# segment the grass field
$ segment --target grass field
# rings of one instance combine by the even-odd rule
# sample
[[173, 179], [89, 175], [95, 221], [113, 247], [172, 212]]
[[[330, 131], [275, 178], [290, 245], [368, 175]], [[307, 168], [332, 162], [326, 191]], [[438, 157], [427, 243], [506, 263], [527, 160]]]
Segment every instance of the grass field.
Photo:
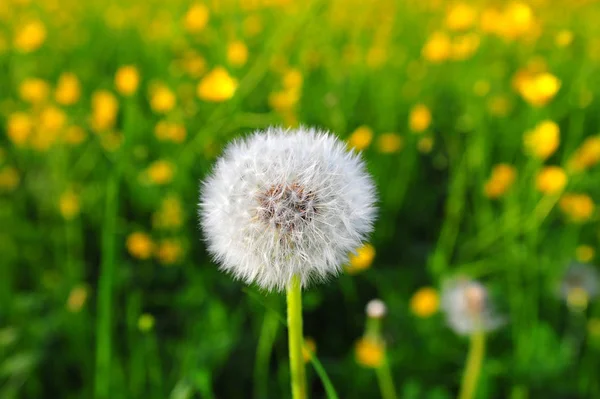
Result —
[[[229, 141], [270, 125], [319, 127], [334, 132], [363, 155], [379, 191], [378, 217], [372, 238], [351, 259], [340, 277], [303, 293], [305, 341], [341, 398], [394, 398], [380, 375], [388, 367], [397, 398], [440, 399], [457, 397], [469, 353], [476, 352], [478, 334], [457, 334], [443, 311], [454, 305], [441, 293], [458, 278], [479, 280], [489, 291], [489, 305], [499, 321], [487, 337], [475, 398], [600, 398], [600, 306], [594, 301], [599, 289], [596, 249], [599, 243], [600, 155], [600, 5], [592, 0], [488, 2], [318, 0], [150, 1], [2, 0], [0, 10], [0, 398], [290, 398], [284, 295], [264, 292], [221, 273], [208, 254], [197, 217], [199, 184]], [[388, 310], [375, 344], [365, 341], [370, 329], [364, 306], [373, 298], [384, 300]], [[328, 397], [321, 378], [309, 362], [307, 369], [311, 397]]]

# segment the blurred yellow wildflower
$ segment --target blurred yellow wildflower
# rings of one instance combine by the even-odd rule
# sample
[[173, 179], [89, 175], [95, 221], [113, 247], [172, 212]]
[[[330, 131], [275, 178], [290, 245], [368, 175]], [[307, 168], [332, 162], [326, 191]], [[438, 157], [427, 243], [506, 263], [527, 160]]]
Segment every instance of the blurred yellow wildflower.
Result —
[[286, 89], [288, 90], [278, 91], [269, 94], [268, 101], [271, 108], [279, 112], [282, 112], [291, 110], [295, 107], [298, 102], [300, 98], [300, 92], [295, 89]]
[[382, 365], [384, 360], [385, 348], [383, 342], [379, 339], [368, 337], [362, 337], [355, 345], [355, 359], [358, 364], [364, 367], [373, 368], [377, 368]]
[[559, 127], [554, 121], [546, 120], [541, 122], [531, 131], [525, 133], [523, 140], [525, 151], [537, 158], [544, 160], [551, 156], [558, 148], [560, 141], [560, 132]]
[[562, 196], [559, 202], [560, 210], [573, 222], [583, 222], [587, 221], [592, 217], [595, 207], [593, 200], [586, 194], [574, 193], [567, 193]]
[[377, 147], [380, 153], [389, 154], [399, 152], [403, 145], [403, 140], [401, 136], [395, 133], [383, 133], [378, 137], [377, 142]]
[[227, 51], [227, 57], [229, 64], [235, 67], [239, 67], [244, 65], [247, 61], [248, 57], [248, 48], [243, 42], [239, 41], [234, 41], [228, 44]]
[[50, 91], [50, 87], [48, 83], [42, 79], [36, 78], [30, 78], [23, 81], [19, 87], [19, 94], [21, 99], [32, 104], [38, 104], [43, 102], [47, 100]]
[[129, 235], [126, 240], [126, 246], [129, 252], [133, 257], [144, 260], [149, 259], [152, 255], [154, 247], [154, 243], [146, 233], [136, 232]]
[[476, 52], [479, 47], [480, 39], [478, 35], [474, 33], [469, 33], [457, 37], [452, 40], [451, 51], [451, 58], [454, 60], [465, 60], [469, 58]]
[[46, 29], [43, 23], [38, 20], [32, 20], [19, 27], [14, 38], [13, 44], [16, 49], [24, 53], [28, 53], [37, 50], [44, 42], [46, 38]]
[[262, 31], [263, 27], [262, 21], [260, 15], [256, 14], [251, 14], [246, 17], [243, 21], [242, 26], [246, 37], [253, 37], [257, 35]]
[[488, 101], [487, 106], [490, 113], [491, 114], [498, 117], [503, 117], [507, 116], [511, 109], [511, 105], [510, 100], [506, 96], [502, 95], [497, 95], [492, 97]]
[[303, 81], [303, 76], [300, 70], [293, 68], [291, 68], [285, 72], [282, 79], [283, 86], [287, 89], [298, 89], [302, 87]]
[[162, 265], [172, 265], [176, 263], [180, 260], [183, 250], [181, 245], [179, 241], [175, 239], [167, 239], [159, 242], [156, 249], [156, 256]]
[[495, 199], [504, 195], [515, 181], [517, 172], [514, 166], [502, 163], [494, 166], [490, 177], [485, 184], [484, 189], [484, 194], [489, 198]]
[[535, 25], [535, 21], [532, 10], [529, 5], [519, 1], [515, 1], [508, 4], [501, 15], [496, 27], [497, 28], [495, 33], [506, 39], [512, 40], [525, 35], [531, 32]]
[[125, 96], [130, 96], [136, 92], [139, 84], [139, 73], [136, 67], [131, 65], [127, 65], [119, 68], [115, 75], [115, 82], [116, 90], [121, 94]]
[[544, 194], [554, 194], [558, 193], [563, 190], [567, 183], [568, 178], [566, 173], [561, 167], [555, 166], [545, 166], [538, 174], [536, 180], [536, 184], [537, 190]]
[[119, 105], [117, 99], [111, 92], [104, 90], [100, 90], [93, 93], [91, 100], [92, 114], [91, 127], [97, 132], [104, 131], [113, 128], [115, 123]]
[[370, 144], [372, 140], [373, 135], [373, 131], [367, 126], [364, 125], [359, 127], [352, 133], [348, 139], [348, 145], [353, 148], [359, 151], [366, 149]]
[[103, 148], [107, 151], [112, 152], [117, 150], [121, 145], [123, 141], [123, 134], [118, 132], [109, 131], [107, 132], [103, 132], [100, 137], [101, 139], [101, 144]]
[[595, 255], [595, 251], [593, 247], [589, 245], [579, 245], [576, 249], [575, 254], [576, 260], [582, 263], [588, 263], [592, 261]]
[[200, 3], [196, 3], [191, 6], [188, 10], [184, 18], [184, 26], [186, 30], [190, 33], [197, 33], [203, 30], [207, 24], [209, 17], [209, 10], [207, 6]]
[[563, 29], [556, 34], [555, 39], [555, 43], [557, 47], [562, 48], [568, 47], [572, 42], [573, 38], [573, 32], [567, 29]]
[[63, 139], [65, 143], [73, 145], [77, 145], [81, 143], [85, 140], [86, 136], [86, 132], [82, 128], [78, 126], [71, 126], [66, 129], [64, 134]]
[[8, 119], [7, 126], [7, 134], [9, 139], [17, 146], [21, 147], [25, 145], [32, 132], [33, 124], [29, 115], [25, 113], [21, 112], [17, 112], [10, 115]]
[[165, 113], [171, 111], [174, 107], [176, 103], [176, 98], [173, 92], [166, 86], [162, 84], [158, 84], [151, 88], [150, 93], [150, 105], [153, 111], [157, 113]]
[[581, 171], [590, 168], [600, 162], [600, 136], [591, 136], [586, 139], [576, 151], [569, 161], [569, 167], [575, 171]]
[[419, 317], [424, 318], [429, 317], [438, 311], [439, 305], [439, 296], [438, 291], [431, 287], [423, 287], [418, 290], [412, 297], [410, 301], [410, 308], [413, 314]]
[[83, 284], [79, 284], [72, 288], [69, 294], [66, 305], [68, 311], [75, 313], [79, 312], [82, 309], [86, 302], [88, 297], [88, 290], [87, 286]]
[[147, 168], [146, 172], [149, 179], [152, 183], [160, 185], [166, 184], [171, 182], [173, 178], [174, 174], [174, 166], [171, 162], [163, 160], [159, 160], [154, 162]]
[[483, 10], [480, 15], [479, 24], [480, 29], [485, 33], [497, 34], [501, 28], [502, 20], [502, 15], [501, 11], [495, 8], [489, 7]]
[[185, 141], [187, 134], [186, 129], [184, 125], [164, 120], [157, 122], [154, 131], [156, 138], [162, 141], [171, 141], [177, 143], [181, 143]]
[[80, 83], [76, 75], [72, 73], [63, 73], [59, 78], [55, 92], [54, 96], [57, 103], [63, 105], [73, 105], [79, 100], [80, 96]]
[[442, 32], [434, 32], [428, 39], [423, 47], [422, 52], [422, 56], [427, 60], [431, 62], [436, 63], [441, 62], [446, 60], [450, 57], [451, 53], [452, 43], [450, 37], [446, 33]]
[[434, 138], [431, 136], [427, 135], [420, 138], [417, 143], [417, 148], [419, 152], [426, 154], [431, 152], [433, 148], [434, 142]]
[[587, 308], [589, 301], [589, 293], [582, 287], [574, 287], [569, 290], [568, 291], [566, 300], [569, 307], [575, 310], [580, 311], [584, 310]]
[[303, 355], [304, 362], [306, 363], [310, 362], [311, 359], [316, 352], [317, 348], [316, 343], [313, 338], [309, 337], [304, 337], [304, 343], [302, 351]]
[[518, 92], [523, 98], [526, 101], [532, 105], [538, 107], [545, 105], [554, 97], [560, 88], [561, 84], [560, 80], [550, 73], [545, 72], [538, 74], [524, 77], [519, 83], [517, 87]]
[[205, 73], [206, 69], [206, 61], [199, 53], [194, 50], [185, 51], [181, 60], [179, 60], [179, 64], [184, 71], [193, 78], [198, 78]]
[[211, 71], [202, 79], [197, 88], [197, 94], [199, 98], [206, 101], [217, 102], [225, 101], [233, 97], [237, 88], [238, 83], [235, 79], [231, 77], [225, 69], [221, 67], [217, 67]]
[[0, 169], [0, 191], [5, 192], [10, 192], [16, 189], [20, 182], [20, 176], [18, 172], [14, 167], [10, 166], [5, 166]]
[[431, 113], [428, 107], [422, 104], [417, 104], [411, 109], [409, 117], [409, 127], [412, 132], [416, 133], [420, 133], [426, 130], [430, 126], [432, 119]]
[[370, 68], [375, 69], [373, 68], [378, 68], [383, 65], [384, 65], [388, 58], [388, 54], [387, 49], [381, 45], [373, 45], [368, 51], [366, 57], [366, 65]]
[[80, 205], [79, 198], [72, 190], [67, 190], [60, 196], [59, 205], [59, 209], [61, 214], [65, 220], [71, 220], [75, 218], [80, 212]]
[[42, 131], [50, 133], [56, 133], [64, 127], [66, 122], [67, 118], [66, 114], [60, 109], [54, 106], [48, 106], [43, 109], [40, 113], [39, 122], [39, 127]]
[[155, 323], [155, 319], [154, 316], [148, 313], [143, 313], [138, 319], [138, 329], [142, 332], [147, 332], [151, 331], [154, 327]]
[[349, 264], [345, 268], [346, 272], [350, 274], [356, 274], [367, 269], [371, 267], [373, 261], [376, 253], [375, 249], [372, 245], [367, 243], [361, 247], [356, 250], [356, 254], [350, 254], [349, 259]]
[[456, 31], [462, 30], [466, 30], [472, 27], [475, 22], [477, 17], [477, 13], [475, 9], [470, 5], [466, 3], [457, 3], [449, 7], [446, 17], [445, 22], [448, 29]]
[[157, 211], [153, 213], [152, 220], [153, 227], [156, 229], [171, 229], [180, 227], [183, 219], [183, 212], [181, 202], [177, 196], [170, 195], [162, 200], [160, 207]]

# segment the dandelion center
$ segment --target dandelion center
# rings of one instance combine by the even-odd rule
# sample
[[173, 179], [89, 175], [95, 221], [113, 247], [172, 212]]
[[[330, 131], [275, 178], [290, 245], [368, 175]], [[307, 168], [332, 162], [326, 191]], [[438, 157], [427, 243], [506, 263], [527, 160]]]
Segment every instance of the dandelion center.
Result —
[[285, 232], [290, 232], [298, 229], [302, 224], [311, 220], [314, 216], [316, 212], [316, 201], [314, 193], [305, 189], [303, 186], [297, 183], [283, 184], [274, 185], [259, 194], [258, 199], [259, 206], [258, 215], [259, 219], [267, 224]]

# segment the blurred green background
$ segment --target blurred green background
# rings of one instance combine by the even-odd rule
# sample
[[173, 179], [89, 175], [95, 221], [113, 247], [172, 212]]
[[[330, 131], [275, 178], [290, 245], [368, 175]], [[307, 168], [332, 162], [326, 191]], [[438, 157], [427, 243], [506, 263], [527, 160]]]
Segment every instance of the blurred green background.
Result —
[[[313, 125], [333, 131], [362, 153], [380, 191], [380, 213], [373, 236], [338, 279], [305, 291], [304, 334], [316, 345], [316, 354], [342, 398], [377, 398], [380, 393], [374, 371], [356, 362], [355, 345], [365, 329], [364, 305], [377, 296], [389, 305], [383, 328], [388, 360], [399, 397], [441, 399], [456, 396], [469, 342], [453, 333], [438, 310], [439, 290], [446, 279], [461, 275], [482, 280], [491, 291], [495, 309], [506, 317], [506, 326], [490, 334], [477, 397], [482, 398], [600, 398], [600, 310], [593, 290], [576, 287], [562, 296], [559, 288], [567, 265], [573, 260], [594, 264], [599, 237], [596, 203], [600, 195], [600, 112], [600, 7], [596, 1], [479, 1], [475, 2], [322, 0], [150, 1], [2, 0], [0, 10], [0, 398], [289, 398], [284, 297], [247, 287], [220, 272], [207, 255], [196, 217], [199, 183], [229, 140], [270, 125]], [[325, 397], [320, 381], [308, 365], [312, 397]]]

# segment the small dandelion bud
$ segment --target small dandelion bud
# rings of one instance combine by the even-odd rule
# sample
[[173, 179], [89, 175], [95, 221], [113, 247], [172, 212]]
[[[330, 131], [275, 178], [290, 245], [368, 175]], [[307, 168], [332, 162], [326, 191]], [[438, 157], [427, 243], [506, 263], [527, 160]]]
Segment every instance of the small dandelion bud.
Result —
[[492, 331], [504, 324], [504, 319], [496, 314], [492, 308], [489, 301], [487, 289], [479, 282], [473, 280], [463, 279], [457, 279], [446, 284], [442, 291], [441, 300], [443, 310], [446, 316], [447, 322], [450, 328], [460, 335], [469, 335], [477, 330]]
[[338, 274], [348, 259], [348, 253], [356, 249], [372, 230], [375, 214], [375, 191], [373, 182], [358, 154], [347, 150], [344, 143], [331, 134], [310, 128], [301, 128], [291, 131], [279, 128], [271, 128], [230, 144], [216, 165], [214, 171], [202, 184], [200, 203], [200, 222], [211, 253], [224, 270], [249, 284], [255, 283], [263, 289], [281, 291], [288, 287], [293, 276], [298, 276], [303, 287], [315, 280], [323, 280]]
[[365, 310], [368, 317], [371, 318], [380, 319], [384, 317], [387, 313], [387, 308], [385, 304], [382, 300], [376, 299], [372, 299], [374, 300], [369, 301], [367, 305]]

